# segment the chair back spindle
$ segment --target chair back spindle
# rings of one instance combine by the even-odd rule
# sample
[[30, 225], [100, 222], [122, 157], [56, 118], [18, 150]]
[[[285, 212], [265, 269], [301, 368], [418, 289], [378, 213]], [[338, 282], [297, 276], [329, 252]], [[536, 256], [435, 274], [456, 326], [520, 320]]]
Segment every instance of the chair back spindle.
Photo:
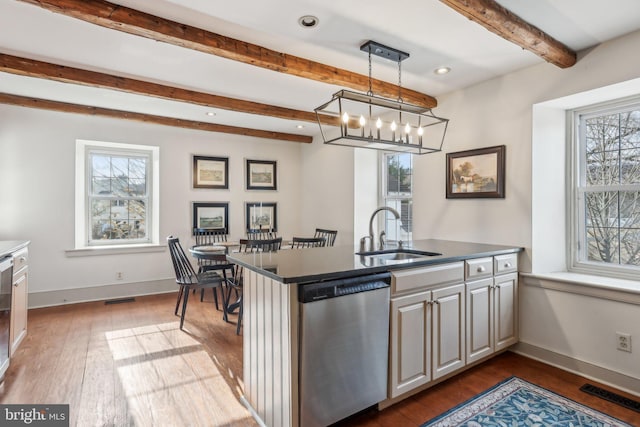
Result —
[[338, 231], [336, 230], [331, 230], [319, 228], [316, 228], [315, 232], [314, 237], [323, 237], [327, 240], [325, 246], [334, 246], [334, 245]]
[[313, 248], [318, 247], [322, 247], [326, 245], [326, 237], [295, 237], [295, 235], [292, 239], [291, 246], [292, 249]]

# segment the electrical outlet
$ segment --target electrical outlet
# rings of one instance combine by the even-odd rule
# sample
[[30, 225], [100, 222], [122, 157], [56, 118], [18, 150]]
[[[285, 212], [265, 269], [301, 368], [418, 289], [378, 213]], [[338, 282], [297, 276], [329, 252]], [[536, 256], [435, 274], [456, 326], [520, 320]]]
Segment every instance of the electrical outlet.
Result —
[[631, 352], [631, 334], [627, 333], [616, 332], [616, 335], [617, 349], [621, 351]]
[[123, 280], [123, 273], [121, 272], [116, 272], [116, 280]]

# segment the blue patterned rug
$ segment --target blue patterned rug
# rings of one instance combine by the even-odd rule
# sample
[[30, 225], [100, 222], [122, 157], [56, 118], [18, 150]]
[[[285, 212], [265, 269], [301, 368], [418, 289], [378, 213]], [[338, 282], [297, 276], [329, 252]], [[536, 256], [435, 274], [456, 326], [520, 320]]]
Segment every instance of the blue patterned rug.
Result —
[[516, 377], [511, 377], [488, 390], [422, 425], [422, 427], [533, 427], [554, 426], [569, 427], [573, 426], [592, 427], [633, 427], [628, 424], [595, 410]]

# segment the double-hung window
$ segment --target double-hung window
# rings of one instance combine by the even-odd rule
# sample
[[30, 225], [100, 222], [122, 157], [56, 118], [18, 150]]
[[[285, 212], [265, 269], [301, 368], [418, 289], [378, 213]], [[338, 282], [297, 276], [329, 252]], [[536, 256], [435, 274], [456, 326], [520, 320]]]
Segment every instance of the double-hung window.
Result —
[[393, 208], [400, 214], [400, 221], [396, 220], [394, 215], [385, 212], [384, 230], [388, 241], [408, 241], [412, 239], [412, 178], [413, 174], [412, 169], [412, 155], [408, 153], [385, 153], [383, 156], [382, 166], [383, 186], [383, 202], [385, 206]]
[[76, 215], [79, 220], [76, 225], [76, 248], [89, 247], [157, 243], [157, 197], [158, 151], [157, 147], [91, 141], [77, 141], [77, 150]]
[[572, 218], [574, 222], [571, 227], [573, 245], [571, 253], [571, 270], [581, 272], [622, 277], [637, 278], [640, 273], [640, 99], [634, 101], [574, 112], [576, 134], [573, 161], [573, 191]]

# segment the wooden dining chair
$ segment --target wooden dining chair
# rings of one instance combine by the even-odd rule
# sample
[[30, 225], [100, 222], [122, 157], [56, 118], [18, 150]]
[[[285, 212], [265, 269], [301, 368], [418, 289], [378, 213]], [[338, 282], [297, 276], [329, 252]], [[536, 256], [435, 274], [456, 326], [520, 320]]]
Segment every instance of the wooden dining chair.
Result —
[[[233, 274], [227, 281], [228, 287], [228, 291], [226, 299], [227, 303], [227, 312], [233, 311], [234, 307], [230, 304], [231, 294], [234, 290], [236, 293], [236, 301], [233, 305], [238, 307], [238, 319], [237, 323], [236, 334], [240, 334], [243, 312], [242, 294], [244, 274], [244, 267], [236, 264], [233, 268]], [[261, 252], [273, 252], [281, 249], [282, 243], [282, 237], [271, 239], [240, 239], [238, 252], [244, 253]]]
[[[218, 252], [212, 252], [208, 253], [206, 258], [201, 257], [197, 258], [200, 273], [207, 271], [221, 271], [224, 279], [226, 280], [226, 271], [231, 269], [233, 265], [226, 260], [227, 248], [225, 245], [224, 248]], [[218, 243], [227, 242], [227, 229], [223, 227], [219, 228], [193, 228], [193, 234], [195, 238], [196, 246], [217, 246]], [[217, 292], [216, 288], [212, 289], [216, 309], [219, 309]], [[202, 302], [204, 298], [204, 289], [201, 290], [200, 301]], [[223, 292], [222, 287], [220, 292]]]
[[291, 246], [292, 249], [313, 248], [318, 247], [322, 247], [326, 245], [326, 237], [296, 237], [292, 237]]
[[315, 232], [314, 237], [324, 237], [326, 240], [325, 246], [334, 246], [334, 245], [338, 231], [336, 230], [330, 230], [326, 229], [316, 228]]
[[[215, 288], [223, 288], [224, 280], [216, 271], [208, 271], [196, 273], [189, 259], [185, 253], [177, 237], [169, 236], [167, 240], [176, 278], [176, 283], [179, 287], [179, 290], [174, 313], [176, 316], [182, 299], [182, 308], [180, 316], [180, 328], [182, 331], [190, 291], [193, 290]], [[221, 292], [223, 300], [223, 310], [226, 310], [226, 301], [224, 292]]]

